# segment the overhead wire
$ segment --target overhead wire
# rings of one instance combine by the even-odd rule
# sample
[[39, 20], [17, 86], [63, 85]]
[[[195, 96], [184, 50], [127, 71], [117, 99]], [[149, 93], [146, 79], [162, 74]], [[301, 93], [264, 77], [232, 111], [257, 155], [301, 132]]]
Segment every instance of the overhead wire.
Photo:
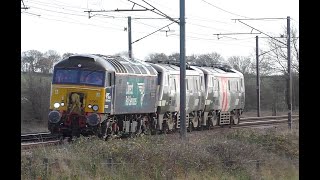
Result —
[[[236, 44], [236, 43], [231, 44], [223, 42], [219, 41], [221, 40], [214, 39], [204, 38], [192, 36], [187, 35], [189, 36], [186, 36], [187, 39], [192, 40], [201, 40], [210, 41], [212, 43], [217, 43], [227, 45], [235, 46], [250, 47], [255, 47], [253, 46], [246, 46], [242, 44], [244, 43], [240, 44]], [[178, 34], [170, 34], [170, 36], [174, 36], [178, 37], [180, 35]]]
[[28, 12], [20, 12], [24, 14], [29, 14], [35, 16], [39, 16], [37, 17], [41, 16], [41, 15]]
[[153, 32], [147, 35], [132, 42], [132, 44], [137, 42], [155, 33], [164, 28], [169, 26], [175, 22], [171, 22], [171, 23]]
[[154, 28], [159, 28], [148, 24], [147, 24], [135, 19], [133, 19], [134, 21], [140, 24], [142, 24], [146, 26], [148, 26]]
[[211, 6], [212, 6], [220, 10], [228, 13], [234, 15], [246, 18], [248, 18], [248, 17], [233, 13], [229, 11], [223, 9], [215, 5], [213, 5], [213, 4], [208, 2], [204, 0], [200, 0], [210, 5]]
[[33, 6], [30, 6], [30, 8], [37, 9], [41, 10], [46, 11], [57, 13], [69, 15], [76, 16], [86, 17], [86, 15], [82, 14], [84, 15], [80, 14], [67, 13], [65, 12], [57, 11], [46, 9], [41, 8]]
[[157, 1], [149, 0], [147, 0], [153, 3], [159, 5], [157, 6], [162, 6], [163, 8], [167, 8], [168, 9], [172, 12], [173, 11], [175, 11], [175, 9], [172, 9], [172, 8], [159, 3]]
[[[86, 17], [88, 16], [82, 13], [84, 12], [78, 12], [78, 11], [76, 12], [81, 13], [83, 14], [78, 14], [65, 12], [53, 10], [51, 9], [41, 8], [37, 6], [32, 6], [33, 9], [38, 9], [43, 11], [50, 12], [57, 14], [64, 14], [74, 16]], [[116, 24], [108, 22], [110, 24], [112, 24], [116, 26], [124, 26], [122, 25]], [[98, 23], [100, 22], [96, 22], [100, 20], [95, 20], [93, 21]], [[121, 17], [113, 17], [116, 18], [123, 18]], [[54, 7], [53, 7], [54, 9], [56, 8]], [[103, 21], [99, 21], [101, 22], [103, 22]], [[63, 10], [65, 10], [64, 8]]]
[[[100, 25], [89, 23], [84, 23], [82, 22], [78, 19], [73, 19], [69, 17], [64, 16], [60, 16], [49, 14], [47, 14], [43, 12], [34, 12], [32, 13], [28, 12], [29, 14], [33, 14], [38, 16], [40, 18], [50, 20], [63, 22], [77, 24], [82, 25], [86, 25], [98, 27], [103, 28], [111, 29], [115, 29], [123, 31], [123, 29], [107, 26], [101, 26], [101, 23], [98, 24]], [[70, 19], [72, 21], [66, 21], [66, 19]], [[115, 26], [124, 27], [122, 26], [116, 25], [114, 24]], [[50, 18], [48, 18], [44, 16], [52, 17]], [[63, 18], [61, 19], [56, 19], [58, 18]], [[109, 22], [108, 24], [110, 24]]]
[[[42, 4], [48, 4], [55, 5], [60, 7], [64, 7], [64, 8], [68, 7], [76, 9], [79, 9], [86, 10], [86, 8], [82, 8], [77, 6], [74, 6], [64, 2], [56, 1], [58, 0], [46, 2], [34, 0], [29, 0], [28, 3], [31, 2], [29, 3], [34, 3], [34, 2]], [[59, 4], [55, 4], [57, 3], [61, 3]], [[52, 3], [55, 2], [56, 2], [56, 3]], [[65, 5], [60, 5], [63, 4]]]
[[[72, 8], [64, 6], [50, 3], [39, 2], [35, 2], [31, 1], [31, 2], [28, 3], [30, 4], [37, 5], [47, 7], [53, 8], [57, 8], [61, 10], [61, 9], [72, 12], [77, 12], [79, 13], [83, 11], [81, 10], [82, 8], [81, 9], [77, 7], [70, 7]], [[74, 9], [79, 9], [77, 10]]]
[[188, 24], [200, 27], [208, 29], [212, 29], [211, 30], [213, 29], [221, 31], [227, 31], [231, 32], [231, 31], [223, 29], [216, 28], [208, 26], [197, 24], [188, 22], [187, 20], [186, 23], [187, 24]]
[[117, 28], [104, 26], [92, 24], [81, 23], [72, 21], [69, 21], [57, 19], [49, 18], [41, 16], [39, 16], [39, 18], [44, 19], [56, 21], [62, 22], [75, 24], [82, 25], [86, 25], [93, 26], [101, 28], [110, 29], [119, 31], [123, 31], [124, 30], [120, 29]]

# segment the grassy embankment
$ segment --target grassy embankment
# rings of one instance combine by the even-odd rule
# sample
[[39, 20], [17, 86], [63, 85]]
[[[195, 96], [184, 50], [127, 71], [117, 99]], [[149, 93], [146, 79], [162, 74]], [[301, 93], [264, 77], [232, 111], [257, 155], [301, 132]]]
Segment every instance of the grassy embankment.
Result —
[[[152, 136], [145, 136], [137, 138], [120, 140], [114, 139], [106, 142], [93, 137], [86, 138], [82, 137], [69, 144], [51, 147], [43, 147], [32, 150], [28, 153], [22, 153], [21, 162], [21, 179], [35, 179], [40, 177], [50, 179], [145, 179], [239, 179], [299, 179], [299, 133], [298, 124], [295, 124], [291, 133], [287, 130], [286, 126], [270, 129], [224, 129], [213, 131], [208, 131], [188, 133], [186, 142], [180, 141], [179, 134], [175, 134]], [[48, 164], [44, 163], [47, 159]]]

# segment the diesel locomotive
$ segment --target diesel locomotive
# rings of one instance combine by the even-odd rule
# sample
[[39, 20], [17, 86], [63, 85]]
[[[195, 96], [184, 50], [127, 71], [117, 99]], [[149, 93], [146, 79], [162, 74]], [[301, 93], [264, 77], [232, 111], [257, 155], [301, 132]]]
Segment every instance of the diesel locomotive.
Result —
[[[155, 63], [139, 61], [119, 56], [109, 56], [97, 54], [78, 54], [66, 58], [55, 64], [51, 88], [50, 109], [48, 120], [48, 128], [51, 133], [68, 137], [83, 135], [95, 135], [105, 138], [114, 135], [138, 134], [142, 133], [147, 134], [151, 133], [175, 131], [180, 128], [180, 69], [179, 64], [167, 63]], [[243, 74], [228, 66], [218, 65], [209, 67], [193, 66], [187, 65], [186, 72], [186, 125], [189, 130], [220, 125], [238, 124], [244, 108], [245, 94]]]

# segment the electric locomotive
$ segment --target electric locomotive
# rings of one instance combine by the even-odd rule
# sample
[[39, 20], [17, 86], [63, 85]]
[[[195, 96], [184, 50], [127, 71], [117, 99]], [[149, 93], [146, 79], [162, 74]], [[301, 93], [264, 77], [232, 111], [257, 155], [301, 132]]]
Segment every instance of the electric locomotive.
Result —
[[[187, 63], [186, 68], [186, 126], [188, 130], [199, 129], [204, 127], [208, 128], [219, 125], [219, 126], [228, 125], [237, 125], [244, 108], [245, 94], [243, 74], [227, 65], [214, 65], [209, 67], [195, 66], [191, 66]], [[150, 63], [158, 72], [158, 82], [159, 86], [157, 106], [157, 130], [164, 132], [175, 130], [180, 128], [180, 63], [169, 62], [163, 63], [162, 62], [157, 64]]]
[[229, 66], [220, 64], [218, 65], [214, 65], [210, 67], [197, 67], [204, 72], [205, 82], [205, 105], [203, 113], [202, 125], [206, 126], [227, 125], [235, 125], [239, 124], [241, 114], [243, 113], [245, 101], [245, 93], [244, 78], [242, 73], [234, 69]]

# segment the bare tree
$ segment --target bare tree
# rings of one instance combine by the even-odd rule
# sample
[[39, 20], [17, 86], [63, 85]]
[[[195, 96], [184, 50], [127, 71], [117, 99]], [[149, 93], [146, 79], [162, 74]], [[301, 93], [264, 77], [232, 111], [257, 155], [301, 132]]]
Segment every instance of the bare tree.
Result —
[[52, 66], [53, 65], [59, 61], [61, 60], [61, 58], [60, 54], [53, 50], [50, 50], [45, 53], [45, 57], [47, 57], [52, 62]]
[[39, 71], [38, 67], [38, 63], [40, 62], [43, 57], [43, 55], [40, 51], [34, 50], [30, 50], [28, 51], [22, 52], [21, 59], [21, 70], [25, 72], [37, 72]]
[[174, 53], [170, 55], [169, 54], [168, 58], [170, 62], [174, 61], [175, 62], [180, 62], [180, 53]]
[[228, 60], [227, 60], [230, 65], [235, 69], [243, 73], [244, 74], [248, 74], [252, 73], [252, 62], [250, 58], [251, 57], [235, 56], [231, 56], [233, 57], [229, 57]]
[[191, 64], [196, 64], [196, 63], [198, 56], [194, 54], [186, 57], [186, 62], [190, 63]]
[[158, 61], [167, 62], [169, 60], [168, 56], [163, 53], [152, 53], [154, 54], [150, 54], [147, 58], [146, 56], [146, 61], [150, 61], [154, 63], [157, 63]]
[[[260, 49], [259, 56], [259, 74], [262, 76], [268, 76], [277, 73], [277, 66], [273, 61], [270, 56], [262, 53], [266, 53], [264, 52], [261, 50]], [[256, 68], [257, 64], [256, 61], [256, 57], [255, 55], [252, 59], [251, 67], [251, 71], [255, 73], [253, 74], [256, 74]]]
[[53, 69], [53, 65], [61, 59], [60, 55], [55, 51], [53, 50], [47, 50], [49, 51], [45, 52], [42, 58], [38, 63], [37, 66], [40, 70], [40, 72], [45, 73], [52, 73]]
[[195, 64], [201, 65], [210, 66], [214, 64], [220, 63], [224, 62], [224, 58], [219, 54], [215, 52], [208, 54], [203, 54], [198, 56], [195, 61]]
[[[281, 72], [282, 74], [286, 74], [288, 73], [287, 64], [288, 60], [287, 55], [287, 48], [284, 44], [287, 44], [286, 38], [279, 40], [283, 42], [283, 44], [278, 41], [274, 40], [275, 39], [270, 39], [268, 43], [270, 48], [270, 53], [266, 54], [266, 58], [268, 59], [269, 63], [273, 64], [274, 68], [277, 72]], [[291, 61], [293, 72], [299, 73], [299, 39], [297, 36], [297, 30], [293, 26], [290, 31], [291, 32], [291, 36], [290, 40], [291, 44]], [[284, 28], [284, 34], [286, 34], [286, 28]]]
[[66, 52], [68, 53], [64, 53], [62, 56], [62, 59], [64, 59], [70, 56], [76, 54], [74, 53]]

